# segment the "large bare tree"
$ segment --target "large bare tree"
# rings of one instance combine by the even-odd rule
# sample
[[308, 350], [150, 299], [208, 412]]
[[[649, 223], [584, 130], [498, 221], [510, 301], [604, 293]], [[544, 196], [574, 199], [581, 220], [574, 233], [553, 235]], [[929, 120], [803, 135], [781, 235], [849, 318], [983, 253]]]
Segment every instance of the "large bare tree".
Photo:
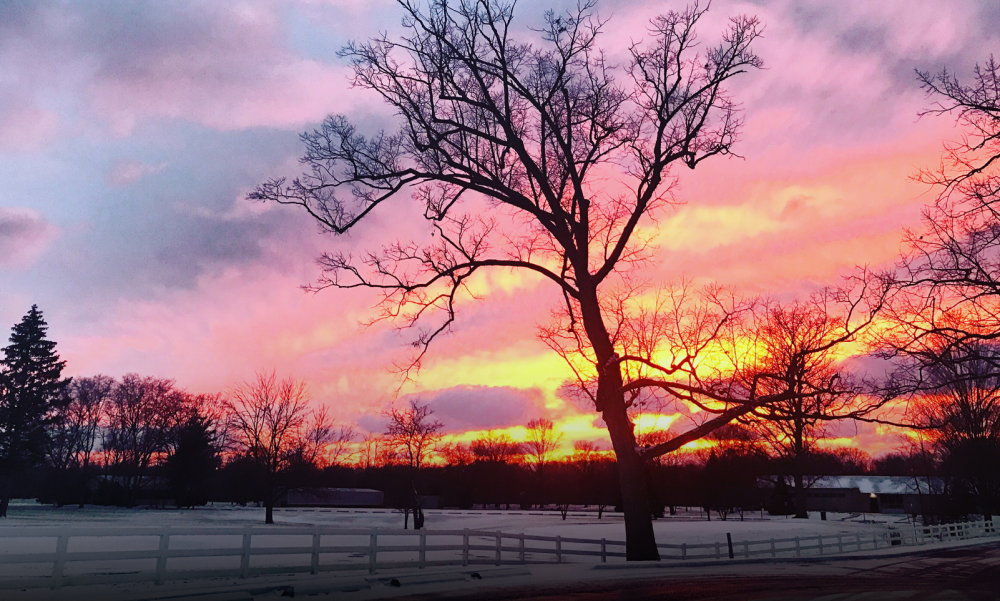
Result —
[[932, 376], [939, 359], [952, 363], [959, 357], [970, 362], [987, 361], [1000, 367], [994, 355], [976, 356], [977, 342], [1000, 339], [1000, 164], [1000, 65], [992, 58], [974, 68], [970, 78], [959, 79], [952, 71], [917, 72], [921, 86], [934, 102], [921, 116], [951, 115], [962, 134], [959, 139], [945, 142], [939, 166], [919, 172], [915, 178], [939, 191], [936, 200], [924, 209], [922, 226], [906, 232], [906, 252], [899, 266], [898, 289], [886, 315], [888, 324], [879, 343], [881, 355], [928, 368], [921, 374], [910, 371], [906, 379], [919, 387], [927, 376]]
[[607, 424], [619, 464], [630, 561], [658, 559], [641, 465], [627, 411], [625, 383], [606, 314], [606, 294], [630, 271], [642, 265], [653, 253], [642, 227], [673, 202], [674, 166], [695, 167], [708, 158], [731, 154], [744, 118], [726, 88], [731, 79], [762, 65], [751, 48], [761, 29], [756, 17], [734, 16], [715, 44], [700, 40], [696, 30], [707, 9], [697, 3], [652, 19], [641, 41], [629, 45], [625, 65], [612, 64], [597, 44], [603, 23], [589, 0], [566, 14], [546, 13], [539, 29], [513, 32], [513, 3], [500, 0], [430, 0], [425, 9], [410, 0], [400, 0], [406, 33], [399, 38], [385, 36], [347, 46], [342, 53], [354, 66], [354, 84], [378, 93], [395, 111], [402, 125], [398, 131], [364, 136], [343, 116], [328, 117], [317, 130], [304, 134], [306, 174], [291, 181], [279, 178], [263, 183], [249, 196], [253, 199], [301, 206], [329, 232], [343, 235], [390, 200], [411, 198], [422, 206], [429, 233], [424, 240], [392, 242], [362, 255], [326, 254], [320, 260], [325, 275], [316, 288], [373, 288], [382, 292], [381, 316], [415, 326], [417, 354], [409, 366], [418, 368], [430, 342], [453, 324], [456, 300], [475, 273], [490, 268], [529, 270], [556, 285], [564, 297], [569, 324], [597, 365], [596, 408]]

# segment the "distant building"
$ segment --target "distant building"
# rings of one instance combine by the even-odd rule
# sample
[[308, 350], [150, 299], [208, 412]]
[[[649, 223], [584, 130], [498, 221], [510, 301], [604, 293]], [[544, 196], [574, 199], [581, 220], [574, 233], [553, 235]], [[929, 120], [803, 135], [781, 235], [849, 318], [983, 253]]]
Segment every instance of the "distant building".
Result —
[[[917, 478], [905, 476], [862, 476], [849, 476], [806, 477], [806, 509], [810, 511], [824, 511], [850, 513], [925, 514], [931, 508], [931, 504], [937, 502], [943, 489], [942, 480], [935, 478]], [[758, 486], [762, 488], [773, 488], [778, 476], [758, 480]], [[785, 482], [794, 500], [793, 479], [786, 476]]]
[[280, 505], [284, 507], [382, 507], [384, 503], [384, 492], [372, 489], [342, 488], [318, 488], [320, 489], [296, 490], [288, 491], [282, 498]]

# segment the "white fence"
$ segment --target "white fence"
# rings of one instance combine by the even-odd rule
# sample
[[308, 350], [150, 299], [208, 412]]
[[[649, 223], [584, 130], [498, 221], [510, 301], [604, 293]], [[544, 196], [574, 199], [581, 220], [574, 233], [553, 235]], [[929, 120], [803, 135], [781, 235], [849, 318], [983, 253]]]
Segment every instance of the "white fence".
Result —
[[[0, 529], [0, 589], [150, 581], [161, 584], [167, 580], [304, 572], [313, 573], [354, 570], [373, 573], [387, 569], [453, 566], [558, 563], [566, 561], [619, 561], [624, 559], [624, 541], [580, 539], [482, 531], [351, 529], [331, 527], [248, 526], [234, 527], [102, 529], [98, 528], [14, 527]], [[921, 545], [936, 541], [999, 535], [992, 521], [884, 530], [862, 534], [840, 534], [696, 544], [658, 544], [663, 559], [673, 561], [820, 556], [879, 549], [899, 545]]]

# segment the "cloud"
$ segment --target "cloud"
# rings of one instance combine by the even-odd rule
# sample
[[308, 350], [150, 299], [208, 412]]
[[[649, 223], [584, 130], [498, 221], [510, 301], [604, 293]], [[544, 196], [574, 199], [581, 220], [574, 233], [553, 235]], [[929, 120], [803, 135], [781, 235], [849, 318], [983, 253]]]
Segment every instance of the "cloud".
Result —
[[19, 208], [6, 208], [0, 207], [0, 267], [25, 267], [33, 261], [37, 256], [57, 234], [57, 229], [36, 212], [29, 209]]
[[543, 412], [544, 398], [542, 391], [535, 389], [519, 389], [508, 387], [474, 386], [462, 386], [425, 394], [417, 396], [435, 412], [434, 416], [444, 424], [447, 431], [483, 430], [523, 425]]
[[109, 171], [107, 177], [107, 182], [109, 186], [114, 187], [124, 186], [132, 183], [148, 175], [154, 174], [162, 170], [167, 165], [163, 164], [155, 165], [133, 160], [120, 160], [115, 163]]
[[38, 107], [23, 99], [10, 99], [0, 102], [0, 151], [28, 151], [40, 149], [57, 137], [59, 126], [59, 116], [55, 112]]

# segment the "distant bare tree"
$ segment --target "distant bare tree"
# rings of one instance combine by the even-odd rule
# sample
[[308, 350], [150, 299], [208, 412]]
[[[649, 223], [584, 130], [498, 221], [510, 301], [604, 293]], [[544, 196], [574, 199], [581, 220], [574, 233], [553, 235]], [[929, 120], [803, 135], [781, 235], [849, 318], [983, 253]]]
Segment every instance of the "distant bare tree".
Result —
[[261, 472], [262, 480], [262, 495], [265, 508], [265, 523], [273, 524], [273, 509], [282, 494], [291, 487], [287, 477], [296, 460], [300, 459], [308, 444], [306, 429], [309, 416], [307, 387], [304, 382], [289, 378], [278, 381], [274, 373], [257, 373], [255, 380], [242, 382], [231, 389], [228, 395], [228, 407], [233, 419], [232, 426], [240, 453], [252, 460]]
[[477, 461], [507, 464], [518, 463], [524, 455], [524, 445], [517, 443], [507, 433], [490, 430], [477, 437], [470, 446], [472, 453]]
[[328, 407], [324, 406], [313, 411], [307, 426], [306, 439], [306, 445], [303, 456], [306, 461], [320, 467], [339, 465], [344, 461], [350, 460], [351, 452], [351, 444], [357, 435], [353, 427], [348, 425], [335, 426], [334, 421], [329, 415]]
[[369, 434], [362, 438], [357, 455], [357, 464], [364, 469], [369, 469], [389, 466], [399, 463], [399, 454], [392, 441], [386, 437], [378, 434]]
[[102, 431], [102, 449], [109, 472], [122, 486], [126, 494], [125, 503], [134, 503], [138, 494], [149, 478], [149, 468], [165, 458], [180, 426], [185, 423], [190, 414], [192, 397], [176, 387], [173, 380], [127, 374], [113, 386], [105, 405], [106, 424]]
[[[770, 395], [786, 395], [781, 399], [761, 406], [741, 417], [786, 466], [794, 480], [796, 518], [806, 518], [806, 489], [811, 483], [806, 481], [809, 457], [818, 451], [818, 445], [827, 435], [831, 422], [865, 417], [882, 405], [881, 399], [862, 395], [862, 389], [837, 363], [838, 354], [852, 337], [846, 337], [842, 317], [832, 312], [829, 297], [818, 293], [810, 301], [766, 306], [754, 328], [753, 336], [739, 343], [751, 345], [759, 354], [739, 376], [748, 384], [755, 381]], [[759, 378], [762, 371], [776, 377]]]
[[529, 421], [527, 425], [527, 436], [524, 445], [527, 457], [529, 457], [536, 471], [541, 473], [546, 465], [551, 459], [553, 454], [558, 449], [562, 439], [562, 434], [555, 431], [553, 421], [542, 418]]
[[417, 353], [404, 369], [408, 375], [419, 366], [430, 343], [454, 323], [456, 302], [475, 273], [492, 268], [526, 270], [556, 285], [565, 300], [568, 327], [596, 364], [599, 393], [596, 409], [607, 423], [618, 461], [626, 518], [628, 560], [658, 559], [644, 483], [642, 460], [635, 448], [614, 341], [605, 313], [607, 293], [629, 271], [642, 266], [652, 253], [642, 227], [673, 202], [674, 166], [693, 168], [711, 157], [731, 154], [744, 118], [725, 86], [735, 77], [763, 64], [750, 48], [761, 32], [756, 17], [733, 17], [716, 45], [701, 42], [695, 32], [707, 8], [698, 4], [654, 18], [646, 30], [646, 41], [630, 44], [624, 66], [612, 66], [597, 43], [604, 23], [590, 0], [561, 16], [550, 10], [530, 43], [512, 32], [514, 2], [499, 0], [464, 2], [400, 0], [407, 32], [402, 38], [378, 37], [368, 42], [349, 44], [341, 54], [353, 63], [355, 85], [377, 92], [395, 111], [401, 123], [400, 132], [363, 136], [344, 116], [330, 116], [317, 131], [305, 134], [307, 174], [290, 182], [274, 178], [260, 185], [249, 198], [301, 206], [329, 232], [343, 234], [393, 199], [412, 199], [421, 204], [429, 235], [421, 242], [395, 241], [372, 253], [324, 255], [320, 260], [326, 274], [316, 288], [374, 288], [383, 300], [376, 319], [394, 319], [419, 329], [413, 344]]
[[115, 384], [113, 379], [107, 376], [99, 376], [74, 378], [67, 389], [71, 400], [60, 413], [59, 418], [52, 427], [50, 433], [49, 463], [59, 472], [78, 471], [77, 493], [80, 507], [84, 506], [87, 489], [87, 482], [91, 476], [91, 461], [93, 453], [96, 449], [102, 421], [104, 417], [108, 400]]
[[397, 449], [412, 469], [419, 470], [422, 465], [442, 437], [440, 432], [443, 427], [442, 423], [431, 418], [433, 412], [428, 405], [422, 405], [414, 399], [409, 402], [407, 409], [401, 409], [392, 408], [385, 414], [389, 421], [386, 430], [385, 435]]
[[939, 458], [945, 471], [966, 485], [975, 497], [985, 519], [990, 520], [1000, 505], [1000, 375], [995, 367], [1000, 358], [1000, 348], [995, 343], [977, 342], [963, 347], [973, 346], [963, 357], [960, 349], [952, 345], [948, 354], [939, 356], [927, 378], [926, 391], [914, 397], [911, 404], [911, 415], [930, 447], [929, 451]]
[[444, 459], [446, 465], [451, 466], [465, 466], [471, 464], [475, 460], [475, 456], [469, 445], [458, 442], [450, 442], [439, 445], [438, 454]]

